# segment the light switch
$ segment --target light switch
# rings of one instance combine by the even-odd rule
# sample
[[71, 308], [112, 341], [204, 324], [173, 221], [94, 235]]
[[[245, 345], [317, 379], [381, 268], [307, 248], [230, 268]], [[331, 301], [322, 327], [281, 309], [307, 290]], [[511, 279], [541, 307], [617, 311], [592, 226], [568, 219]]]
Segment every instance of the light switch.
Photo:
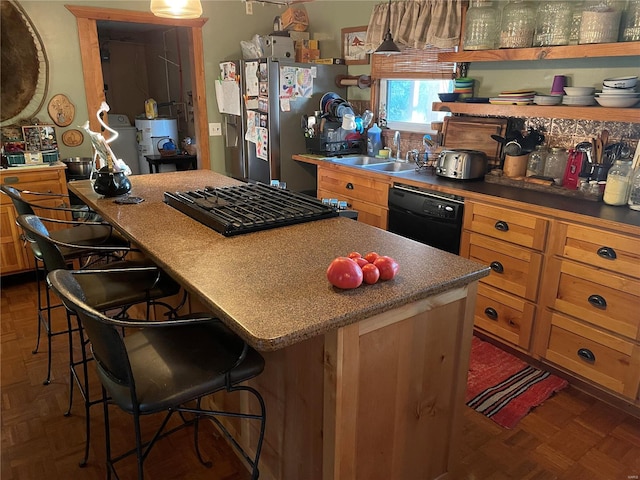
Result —
[[222, 135], [221, 124], [222, 123], [209, 123], [209, 135], [212, 136], [220, 136]]

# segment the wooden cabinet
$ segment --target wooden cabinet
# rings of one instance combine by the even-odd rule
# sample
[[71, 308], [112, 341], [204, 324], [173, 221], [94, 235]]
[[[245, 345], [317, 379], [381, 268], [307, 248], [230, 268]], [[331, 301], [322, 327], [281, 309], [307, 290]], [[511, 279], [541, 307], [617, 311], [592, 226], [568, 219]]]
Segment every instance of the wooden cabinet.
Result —
[[475, 327], [487, 334], [524, 351], [529, 350], [533, 328], [545, 245], [548, 227], [548, 220], [542, 217], [515, 210], [467, 200], [465, 204], [465, 211], [460, 254], [465, 257], [490, 266], [492, 270], [491, 274], [480, 281], [475, 314]]
[[[3, 194], [0, 197], [0, 250], [1, 254], [0, 271], [2, 275], [16, 273], [31, 269], [34, 263], [30, 248], [21, 238], [21, 231], [15, 222], [17, 215], [10, 198]], [[23, 168], [4, 170], [0, 173], [0, 178], [3, 184], [9, 185], [21, 190], [29, 190], [61, 194], [67, 194], [65, 168], [64, 165], [29, 168]], [[36, 200], [32, 197], [28, 200], [44, 207], [51, 207], [68, 206], [63, 198], [55, 197], [43, 197]], [[45, 217], [66, 220], [70, 219], [68, 212], [40, 209], [35, 208], [35, 213]], [[46, 226], [53, 230], [57, 226], [50, 224]], [[56, 228], [64, 228], [63, 225]]]
[[388, 224], [388, 199], [389, 183], [385, 181], [376, 179], [373, 175], [361, 175], [356, 172], [341, 169], [335, 166], [318, 166], [317, 170], [318, 198], [334, 198], [347, 201], [350, 207], [358, 212], [358, 220], [373, 226], [386, 229]]
[[637, 402], [640, 384], [640, 316], [637, 309], [640, 304], [640, 238], [562, 221], [553, 223], [549, 260], [545, 275], [544, 301], [546, 308], [537, 331], [537, 350], [542, 358], [633, 401]]

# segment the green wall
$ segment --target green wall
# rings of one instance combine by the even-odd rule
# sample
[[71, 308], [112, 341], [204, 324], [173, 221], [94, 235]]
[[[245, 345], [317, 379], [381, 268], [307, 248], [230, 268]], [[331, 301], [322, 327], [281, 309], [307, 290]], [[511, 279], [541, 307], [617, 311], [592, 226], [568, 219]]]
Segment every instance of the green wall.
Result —
[[[21, 3], [43, 39], [50, 66], [50, 79], [49, 98], [58, 93], [66, 94], [76, 107], [76, 117], [69, 129], [84, 124], [89, 115], [87, 111], [75, 17], [65, 8], [65, 4], [144, 11], [149, 9], [149, 0], [126, 1], [22, 0]], [[477, 63], [471, 65], [468, 75], [478, 80], [477, 95], [490, 96], [507, 89], [530, 88], [544, 92], [550, 88], [554, 74], [567, 74], [570, 78], [569, 85], [598, 86], [606, 76], [638, 75], [638, 56], [608, 59], [604, 58], [556, 61]], [[285, 8], [253, 1], [253, 15], [246, 15], [244, 2], [240, 0], [203, 0], [203, 16], [209, 18], [203, 29], [205, 78], [208, 86], [206, 97], [209, 122], [220, 122], [212, 81], [218, 76], [218, 63], [223, 60], [241, 57], [240, 41], [249, 39], [255, 34], [265, 35], [272, 31], [273, 19]], [[310, 19], [310, 32], [320, 40], [321, 56], [326, 57], [340, 56], [340, 32], [342, 28], [367, 25], [373, 7], [379, 0], [318, 0], [304, 4]], [[224, 143], [222, 137], [209, 137], [212, 169], [224, 172]], [[61, 158], [91, 155], [90, 143], [86, 140], [80, 147], [70, 148], [60, 144]], [[352, 100], [368, 99], [370, 90], [350, 86], [348, 96]], [[350, 75], [369, 74], [369, 66], [350, 66]], [[43, 123], [49, 121], [46, 109], [37, 115]], [[65, 129], [57, 129], [59, 138]]]

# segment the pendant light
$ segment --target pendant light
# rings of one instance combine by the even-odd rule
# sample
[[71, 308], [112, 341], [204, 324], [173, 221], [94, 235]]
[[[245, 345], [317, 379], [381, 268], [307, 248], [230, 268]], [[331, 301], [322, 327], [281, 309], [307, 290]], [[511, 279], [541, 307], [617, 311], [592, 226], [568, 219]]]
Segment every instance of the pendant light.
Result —
[[156, 16], [165, 18], [190, 19], [199, 18], [202, 14], [202, 6], [200, 0], [151, 0], [150, 5], [151, 12]]
[[390, 28], [391, 4], [391, 0], [389, 0], [386, 22], [386, 30], [387, 30], [382, 43], [373, 54], [384, 54], [384, 55], [401, 54], [400, 50], [393, 40]]

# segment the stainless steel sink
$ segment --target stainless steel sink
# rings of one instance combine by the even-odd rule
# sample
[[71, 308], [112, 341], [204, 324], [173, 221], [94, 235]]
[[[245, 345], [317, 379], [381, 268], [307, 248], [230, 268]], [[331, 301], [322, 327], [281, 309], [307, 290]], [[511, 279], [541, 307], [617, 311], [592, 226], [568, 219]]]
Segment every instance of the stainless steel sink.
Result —
[[388, 173], [390, 174], [395, 173], [400, 173], [412, 170], [415, 170], [416, 166], [414, 163], [394, 162], [388, 162], [376, 164], [362, 166], [368, 170], [373, 170]]
[[389, 163], [389, 159], [383, 158], [379, 158], [361, 155], [357, 155], [355, 156], [349, 156], [332, 158], [331, 161], [337, 163], [345, 165], [358, 166], [367, 166], [379, 164], [384, 163]]

